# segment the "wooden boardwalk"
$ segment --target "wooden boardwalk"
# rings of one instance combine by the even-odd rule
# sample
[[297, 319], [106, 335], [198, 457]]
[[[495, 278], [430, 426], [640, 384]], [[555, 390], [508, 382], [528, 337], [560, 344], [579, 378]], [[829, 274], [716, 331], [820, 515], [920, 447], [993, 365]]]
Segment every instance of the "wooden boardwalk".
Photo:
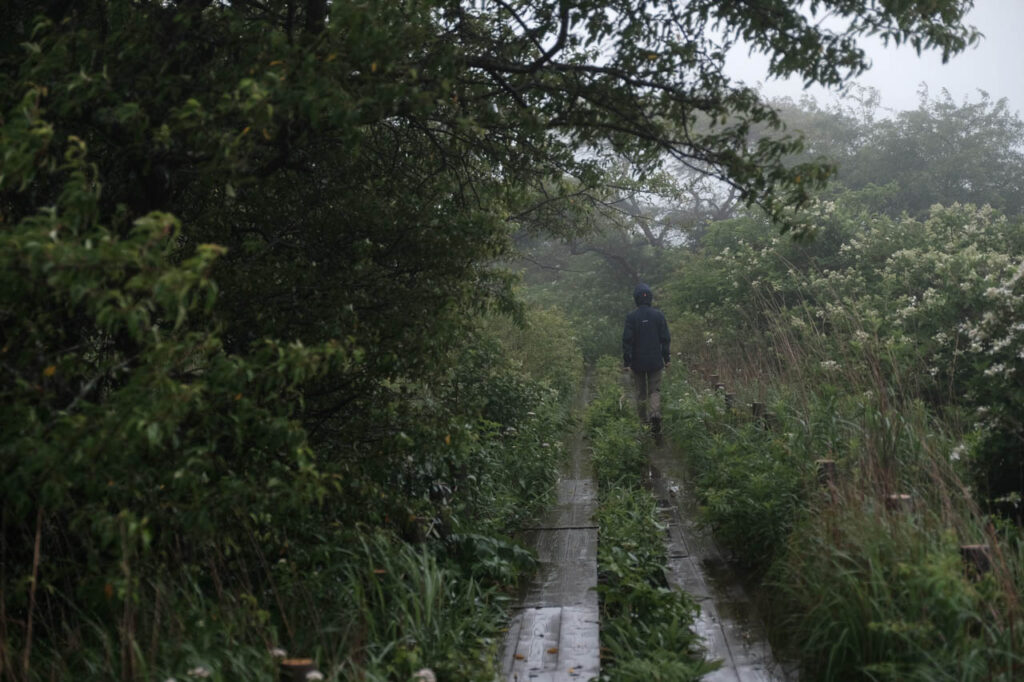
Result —
[[[599, 609], [596, 590], [598, 529], [592, 518], [597, 508], [597, 488], [581, 430], [573, 438], [569, 457], [557, 485], [557, 501], [537, 526], [526, 531], [525, 542], [536, 550], [541, 565], [517, 607], [504, 643], [502, 658], [502, 679], [508, 682], [573, 682], [600, 677]], [[652, 484], [667, 528], [668, 583], [689, 593], [702, 607], [695, 629], [706, 645], [708, 658], [722, 661], [721, 667], [703, 678], [707, 682], [793, 682], [795, 678], [776, 663], [756, 613], [738, 581], [732, 577], [710, 535], [694, 521], [677, 455], [667, 446], [651, 449]]]
[[527, 544], [535, 548], [540, 564], [538, 572], [525, 592], [512, 620], [505, 642], [502, 665], [503, 679], [513, 682], [574, 682], [593, 679], [599, 676], [599, 619], [597, 593], [597, 528], [592, 517], [597, 508], [597, 487], [580, 430], [573, 438], [569, 458], [557, 484], [557, 501], [537, 526], [528, 530], [526, 536]]
[[782, 682], [795, 680], [796, 672], [788, 672], [776, 661], [757, 613], [748, 596], [728, 566], [707, 530], [699, 526], [693, 517], [694, 506], [682, 477], [681, 468], [677, 456], [668, 447], [658, 447], [651, 452], [653, 490], [658, 499], [661, 517], [667, 528], [668, 581], [671, 586], [686, 591], [699, 603], [701, 611], [694, 628], [704, 641], [708, 658], [722, 661], [721, 668], [703, 677], [704, 682]]

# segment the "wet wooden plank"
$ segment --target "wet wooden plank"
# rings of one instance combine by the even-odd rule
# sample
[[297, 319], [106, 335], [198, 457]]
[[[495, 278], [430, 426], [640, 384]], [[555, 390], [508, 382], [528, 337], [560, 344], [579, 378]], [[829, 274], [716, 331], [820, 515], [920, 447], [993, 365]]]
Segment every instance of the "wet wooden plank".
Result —
[[590, 504], [597, 505], [597, 488], [594, 480], [582, 478], [561, 478], [556, 485], [557, 495], [557, 505], [585, 505]]
[[584, 448], [582, 437], [578, 431], [571, 446], [570, 455], [556, 488], [557, 501], [539, 521], [524, 534], [524, 542], [535, 549], [539, 560], [538, 570], [523, 595], [506, 637], [502, 661], [503, 679], [509, 682], [573, 682], [596, 679], [600, 672], [599, 614], [597, 594], [597, 527], [593, 519], [597, 506], [597, 489], [589, 459], [589, 451]]
[[599, 646], [599, 615], [596, 594], [591, 593], [594, 597], [592, 604], [573, 607], [563, 607], [558, 656], [555, 680], [575, 680], [596, 678], [600, 671]]
[[712, 596], [711, 590], [704, 579], [703, 575], [695, 566], [690, 556], [677, 559], [668, 558], [665, 574], [669, 585], [686, 592], [697, 601], [708, 599]]
[[582, 564], [567, 571], [566, 565], [550, 564], [541, 564], [531, 583], [529, 590], [522, 600], [522, 608], [532, 608], [540, 606], [588, 606], [597, 604], [597, 594], [593, 588], [596, 583], [596, 568], [590, 565]]
[[548, 680], [555, 682], [567, 682], [590, 679], [599, 676], [599, 651], [594, 645], [599, 635], [598, 613], [595, 604], [593, 608], [585, 607], [547, 607], [522, 610], [518, 616], [519, 626], [514, 636], [515, 644], [507, 648], [506, 679], [511, 681]]
[[706, 655], [708, 659], [722, 661], [722, 670], [735, 668], [732, 658], [730, 647], [721, 624], [721, 619], [715, 606], [713, 599], [707, 598], [699, 602], [700, 612], [694, 624], [694, 630], [704, 642], [706, 649]]
[[596, 562], [597, 550], [597, 529], [592, 527], [571, 527], [560, 529], [540, 529], [530, 532], [535, 545], [538, 559], [543, 562], [565, 562], [592, 561]]
[[760, 623], [751, 618], [753, 607], [740, 584], [730, 572], [718, 548], [707, 529], [700, 526], [692, 515], [692, 503], [682, 482], [663, 472], [674, 464], [665, 458], [671, 455], [664, 449], [657, 449], [650, 458], [658, 471], [652, 480], [654, 491], [659, 500], [661, 518], [667, 522], [666, 545], [668, 558], [666, 576], [670, 585], [686, 591], [698, 601], [701, 610], [694, 628], [704, 641], [709, 658], [722, 660], [722, 667], [702, 678], [707, 682], [777, 682], [786, 678], [786, 672], [776, 663]]
[[518, 647], [518, 643], [522, 636], [523, 624], [525, 620], [523, 611], [518, 611], [513, 615], [504, 639], [502, 650], [501, 670], [508, 672], [513, 670], [516, 661], [515, 657]]
[[593, 516], [596, 511], [596, 504], [585, 503], [579, 505], [565, 504], [554, 507], [535, 525], [530, 528], [580, 528], [594, 526]]
[[[558, 645], [561, 622], [561, 607], [548, 607], [544, 608], [528, 609], [521, 612], [522, 625], [517, 643], [516, 642], [510, 673], [510, 679], [530, 679], [532, 673], [556, 670]], [[548, 653], [549, 649], [555, 653]]]

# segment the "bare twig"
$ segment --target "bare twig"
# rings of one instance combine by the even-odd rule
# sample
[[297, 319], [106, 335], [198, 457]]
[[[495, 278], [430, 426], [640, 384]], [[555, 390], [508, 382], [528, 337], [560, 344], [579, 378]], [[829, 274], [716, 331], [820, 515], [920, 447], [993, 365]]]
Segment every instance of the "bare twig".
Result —
[[31, 650], [33, 631], [33, 619], [35, 607], [39, 565], [40, 561], [41, 531], [43, 516], [43, 509], [41, 504], [38, 508], [34, 547], [32, 575], [30, 584], [29, 603], [27, 617], [25, 649], [23, 655], [23, 674], [25, 680], [29, 680]]

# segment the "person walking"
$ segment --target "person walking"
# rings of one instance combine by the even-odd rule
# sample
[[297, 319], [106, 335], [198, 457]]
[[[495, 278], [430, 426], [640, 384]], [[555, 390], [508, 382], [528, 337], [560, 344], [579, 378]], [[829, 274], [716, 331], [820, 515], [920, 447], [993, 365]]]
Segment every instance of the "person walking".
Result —
[[651, 307], [653, 293], [648, 285], [641, 283], [635, 287], [633, 295], [637, 307], [626, 316], [622, 340], [624, 368], [632, 371], [635, 386], [638, 412], [642, 422], [650, 424], [651, 431], [659, 442], [661, 430], [660, 387], [663, 369], [670, 365], [670, 335], [666, 318], [660, 310]]

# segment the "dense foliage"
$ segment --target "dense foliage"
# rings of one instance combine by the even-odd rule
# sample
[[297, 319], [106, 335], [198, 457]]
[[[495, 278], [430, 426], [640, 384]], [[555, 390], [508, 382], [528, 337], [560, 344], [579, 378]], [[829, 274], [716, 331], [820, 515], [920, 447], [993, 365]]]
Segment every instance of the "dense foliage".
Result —
[[[753, 223], [741, 220], [715, 229], [707, 237], [714, 253], [700, 256], [703, 265], [672, 285], [672, 295], [703, 317], [704, 350], [722, 364], [727, 354], [758, 371], [784, 372], [801, 382], [844, 383], [873, 391], [888, 404], [905, 405], [918, 398], [950, 419], [970, 439], [979, 491], [992, 498], [1024, 491], [1022, 473], [1024, 432], [1014, 416], [1020, 404], [1020, 273], [1024, 251], [1019, 220], [1008, 220], [989, 209], [970, 206], [934, 207], [927, 220], [899, 219], [865, 213], [857, 194], [834, 201], [824, 201], [807, 211], [817, 228], [817, 238], [808, 245], [782, 241], [767, 235]], [[841, 443], [827, 443], [825, 449], [842, 448]], [[816, 361], [805, 362], [809, 352]]]
[[[316, 652], [334, 678], [405, 679], [421, 664], [462, 680], [488, 678], [504, 590], [528, 561], [503, 538], [542, 500], [559, 455], [557, 435], [581, 367], [570, 318], [516, 304], [512, 277], [498, 265], [512, 253], [513, 236], [576, 235], [587, 229], [613, 157], [617, 175], [639, 187], [666, 158], [724, 182], [739, 200], [785, 219], [787, 206], [804, 204], [833, 170], [822, 160], [789, 158], [802, 147], [771, 106], [721, 75], [725, 51], [739, 37], [772, 57], [772, 72], [835, 86], [867, 66], [856, 39], [868, 33], [953, 55], [977, 38], [961, 21], [967, 0], [888, 3], [817, 0], [811, 9], [837, 17], [829, 29], [786, 0], [694, 2], [328, 2], [324, 0], [103, 0], [88, 3], [16, 0], [0, 14], [0, 480], [0, 674], [5, 679], [147, 679], [185, 675], [254, 680], [270, 675], [269, 646]], [[501, 312], [526, 325], [515, 333]]]
[[[907, 199], [900, 187], [831, 193], [808, 207], [799, 218], [814, 238], [799, 242], [772, 236], [762, 218], [749, 215], [709, 227], [697, 250], [680, 256], [678, 272], [665, 287], [669, 313], [692, 342], [682, 349], [695, 372], [689, 385], [667, 386], [667, 430], [688, 454], [707, 520], [739, 560], [757, 568], [770, 586], [780, 643], [790, 646], [810, 679], [1009, 680], [1019, 676], [1020, 589], [1024, 579], [1019, 527], [1024, 435], [1019, 424], [1021, 333], [1020, 283], [1024, 253], [1020, 217], [968, 204], [935, 205], [922, 217], [886, 215], [879, 207]], [[992, 569], [981, 580], [961, 556], [961, 545], [987, 544]], [[729, 410], [721, 393], [703, 386], [709, 373], [721, 374], [741, 411]], [[816, 459], [835, 460], [839, 478], [824, 489], [818, 484]], [[774, 421], [750, 420], [750, 402], [767, 403]], [[892, 502], [895, 494], [909, 495], [912, 502]]]
[[[662, 387], [666, 431], [688, 463], [704, 517], [720, 540], [763, 586], [775, 649], [800, 661], [802, 676], [817, 680], [1012, 680], [1020, 676], [1021, 588], [1024, 583], [1024, 542], [1020, 533], [1024, 432], [1021, 428], [1023, 226], [1018, 208], [1002, 190], [1024, 165], [1019, 118], [983, 96], [978, 104], [923, 101], [920, 109], [883, 122], [856, 117], [848, 110], [799, 109], [786, 115], [807, 128], [810, 145], [827, 146], [842, 160], [837, 183], [790, 216], [802, 239], [780, 235], [765, 214], [735, 208], [730, 217], [682, 230], [686, 238], [652, 247], [640, 225], [624, 220], [619, 238], [593, 242], [596, 250], [570, 259], [562, 252], [529, 272], [537, 301], [584, 281], [598, 288], [586, 301], [618, 330], [630, 306], [629, 269], [650, 280], [671, 324], [677, 368]], [[959, 140], [973, 129], [977, 144], [941, 148], [948, 158], [912, 163], [878, 162], [899, 135], [907, 148], [933, 148], [938, 129]], [[983, 575], [962, 557], [961, 545], [986, 545], [991, 569]], [[823, 486], [819, 481], [819, 459], [834, 460], [838, 477]], [[978, 204], [938, 201], [969, 197], [945, 182], [959, 179]], [[615, 352], [615, 333], [583, 343]], [[871, 174], [886, 186], [857, 179], [859, 173], [877, 163]], [[711, 374], [726, 384], [730, 399], [710, 385]], [[772, 417], [752, 417], [753, 402]], [[630, 453], [625, 437], [612, 450]]]

